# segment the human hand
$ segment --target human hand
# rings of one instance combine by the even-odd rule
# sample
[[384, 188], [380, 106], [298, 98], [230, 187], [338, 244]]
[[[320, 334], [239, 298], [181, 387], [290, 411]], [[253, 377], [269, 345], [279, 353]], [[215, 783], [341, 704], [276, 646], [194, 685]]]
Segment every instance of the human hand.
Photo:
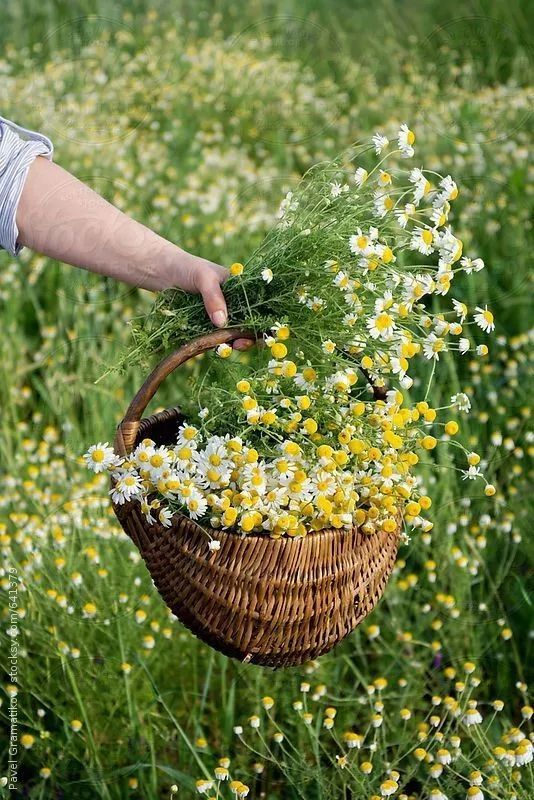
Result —
[[[180, 263], [175, 278], [175, 285], [187, 292], [201, 294], [207, 312], [213, 324], [223, 328], [227, 321], [227, 306], [221, 286], [230, 275], [229, 270], [215, 263], [193, 255], [185, 251], [181, 251]], [[241, 350], [249, 349], [255, 341], [251, 339], [238, 338], [233, 343], [234, 349]]]

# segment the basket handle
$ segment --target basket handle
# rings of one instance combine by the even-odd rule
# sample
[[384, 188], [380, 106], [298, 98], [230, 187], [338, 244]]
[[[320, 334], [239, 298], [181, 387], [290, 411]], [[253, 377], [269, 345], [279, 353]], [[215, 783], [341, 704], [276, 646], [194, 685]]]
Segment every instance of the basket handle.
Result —
[[122, 456], [127, 456], [133, 448], [143, 413], [166, 377], [181, 365], [190, 359], [206, 351], [225, 343], [229, 343], [239, 338], [243, 338], [256, 340], [261, 337], [250, 329], [242, 328], [223, 328], [198, 337], [184, 345], [163, 359], [152, 371], [134, 397], [117, 429], [114, 448], [116, 453]]
[[[128, 455], [133, 448], [143, 413], [166, 377], [186, 361], [223, 343], [229, 343], [239, 338], [257, 340], [264, 336], [246, 328], [222, 328], [196, 338], [184, 345], [161, 361], [149, 375], [134, 397], [117, 429], [114, 445], [115, 452], [124, 457]], [[384, 399], [386, 391], [384, 387], [378, 387], [374, 385], [367, 371], [360, 366], [361, 371], [372, 388], [375, 400]]]

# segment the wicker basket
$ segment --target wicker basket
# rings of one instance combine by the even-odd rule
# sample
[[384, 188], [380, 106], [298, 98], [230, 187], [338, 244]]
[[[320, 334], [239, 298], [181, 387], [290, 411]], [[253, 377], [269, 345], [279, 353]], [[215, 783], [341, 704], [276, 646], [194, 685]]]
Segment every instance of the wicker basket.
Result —
[[[147, 523], [137, 500], [121, 505], [114, 505], [114, 510], [123, 528], [138, 548], [161, 596], [178, 619], [202, 640], [228, 656], [259, 665], [277, 667], [297, 665], [326, 653], [355, 628], [369, 613], [381, 597], [395, 561], [399, 539], [398, 533], [378, 533], [368, 537], [356, 528], [349, 530], [328, 529], [298, 538], [272, 538], [267, 535], [245, 535], [217, 530], [210, 531], [220, 542], [220, 550], [209, 551], [207, 537], [198, 524], [181, 514], [174, 514], [171, 527]], [[151, 438], [158, 444], [169, 444], [175, 439], [178, 427], [184, 420], [178, 408], [171, 408], [144, 419], [142, 414], [165, 377], [187, 360], [209, 349], [238, 338], [255, 336], [250, 331], [239, 329], [222, 329], [196, 339], [169, 356], [158, 365], [138, 392], [117, 429], [114, 450], [125, 457], [143, 438]]]

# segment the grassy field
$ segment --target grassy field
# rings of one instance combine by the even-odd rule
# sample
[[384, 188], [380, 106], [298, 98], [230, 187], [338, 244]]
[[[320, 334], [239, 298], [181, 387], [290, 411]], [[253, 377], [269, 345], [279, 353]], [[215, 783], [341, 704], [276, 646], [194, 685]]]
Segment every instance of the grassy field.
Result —
[[[518, 0], [459, 3], [327, 0], [169, 3], [138, 0], [123, 5], [102, 0], [6, 0], [0, 31], [0, 114], [52, 137], [56, 160], [123, 209], [182, 246], [225, 265], [246, 258], [274, 222], [279, 201], [309, 166], [380, 129], [394, 130], [406, 120], [417, 133], [418, 155], [427, 167], [451, 173], [461, 187], [453, 218], [468, 251], [485, 259], [485, 272], [462, 278], [462, 292], [471, 306], [488, 304], [495, 312], [496, 332], [487, 358], [451, 360], [429, 399], [436, 408], [461, 389], [471, 396], [473, 411], [462, 419], [461, 441], [484, 455], [487, 477], [498, 487], [494, 498], [458, 478], [444, 455], [438, 480], [429, 475], [434, 529], [403, 545], [385, 597], [370, 618], [331, 654], [298, 670], [272, 671], [230, 661], [201, 644], [172, 618], [153, 588], [139, 555], [110, 513], [106, 481], [89, 477], [79, 457], [93, 441], [108, 441], [144, 374], [141, 365], [95, 382], [129, 345], [131, 320], [148, 309], [154, 297], [25, 251], [15, 260], [0, 252], [0, 297], [4, 335], [0, 338], [1, 452], [0, 526], [2, 605], [1, 775], [8, 775], [9, 708], [18, 707], [19, 789], [0, 788], [0, 797], [152, 800], [198, 796], [206, 781], [205, 797], [245, 797], [245, 791], [213, 776], [220, 759], [228, 759], [231, 778], [249, 787], [249, 799], [368, 800], [388, 795], [416, 800], [531, 799], [534, 785], [526, 737], [532, 736], [533, 599], [531, 377], [532, 325], [531, 236], [532, 4]], [[17, 683], [10, 682], [8, 576], [18, 576]], [[188, 387], [184, 378], [158, 393], [158, 407], [173, 404]]]

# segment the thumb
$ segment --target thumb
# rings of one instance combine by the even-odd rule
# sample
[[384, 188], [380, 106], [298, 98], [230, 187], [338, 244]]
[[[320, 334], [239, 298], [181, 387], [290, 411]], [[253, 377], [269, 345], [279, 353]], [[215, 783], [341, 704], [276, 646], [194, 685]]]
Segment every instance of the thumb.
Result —
[[214, 325], [221, 327], [225, 325], [227, 321], [227, 308], [225, 299], [220, 285], [219, 278], [213, 271], [206, 271], [200, 280], [198, 288], [200, 292], [207, 312]]

